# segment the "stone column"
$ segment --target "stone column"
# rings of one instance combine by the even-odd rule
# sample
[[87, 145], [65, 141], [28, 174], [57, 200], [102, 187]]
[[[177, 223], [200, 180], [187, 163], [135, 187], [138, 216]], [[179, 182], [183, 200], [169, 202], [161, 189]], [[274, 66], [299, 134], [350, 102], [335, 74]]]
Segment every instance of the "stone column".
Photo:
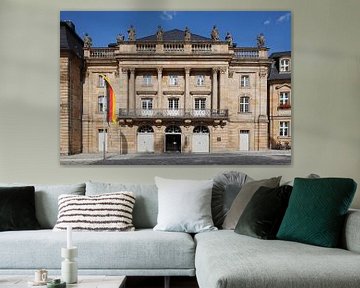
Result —
[[220, 89], [219, 90], [218, 101], [218, 105], [217, 109], [221, 109], [224, 107], [227, 100], [226, 98], [225, 87], [227, 87], [226, 82], [226, 75], [227, 67], [222, 67], [218, 70], [220, 70], [220, 74], [219, 85]]
[[218, 109], [218, 78], [217, 80], [218, 72], [218, 68], [213, 68], [212, 71], [213, 72], [212, 79], [212, 102], [211, 109], [216, 110], [214, 109]]
[[129, 91], [129, 110], [133, 112], [136, 108], [135, 97], [135, 68], [131, 68], [130, 71]]
[[[124, 107], [128, 112], [130, 108], [129, 99], [129, 82], [128, 69], [124, 68], [122, 70], [123, 82], [124, 86], [123, 88], [124, 94], [123, 98], [124, 96], [125, 105]], [[120, 95], [119, 95], [120, 97], [122, 96]]]
[[190, 96], [190, 68], [185, 68], [185, 85], [184, 102], [184, 106], [185, 112], [190, 112], [192, 108]]
[[162, 67], [158, 67], [157, 70], [158, 76], [157, 74], [158, 84], [158, 90], [157, 95], [158, 93], [157, 109], [163, 109], [162, 104], [163, 97], [162, 92], [162, 72], [163, 68]]

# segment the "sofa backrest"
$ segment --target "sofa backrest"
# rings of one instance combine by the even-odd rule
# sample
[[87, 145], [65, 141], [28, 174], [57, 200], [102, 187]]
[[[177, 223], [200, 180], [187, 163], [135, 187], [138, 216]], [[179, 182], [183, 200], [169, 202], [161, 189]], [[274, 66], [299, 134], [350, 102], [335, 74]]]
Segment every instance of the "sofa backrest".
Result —
[[153, 228], [157, 224], [158, 204], [158, 195], [157, 188], [155, 184], [138, 184], [114, 183], [92, 182], [86, 182], [86, 195], [96, 195], [105, 193], [125, 191], [129, 191], [134, 193], [136, 198], [135, 204], [133, 212], [133, 223], [136, 229], [145, 228]]

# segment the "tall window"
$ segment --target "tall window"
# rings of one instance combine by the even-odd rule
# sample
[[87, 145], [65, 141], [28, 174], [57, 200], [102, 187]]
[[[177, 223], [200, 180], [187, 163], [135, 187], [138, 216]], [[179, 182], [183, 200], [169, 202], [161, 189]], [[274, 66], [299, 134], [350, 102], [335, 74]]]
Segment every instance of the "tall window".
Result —
[[246, 88], [250, 87], [250, 79], [249, 75], [242, 75], [241, 78], [241, 86], [242, 88]]
[[172, 74], [173, 75], [169, 75], [169, 85], [171, 86], [175, 86], [179, 85], [179, 82], [178, 75]]
[[290, 107], [290, 92], [280, 92], [279, 101], [280, 107]]
[[152, 99], [142, 99], [141, 101], [142, 109], [145, 110], [152, 110], [153, 106], [153, 104]]
[[206, 99], [202, 98], [196, 98], [195, 101], [195, 110], [205, 110], [206, 104]]
[[177, 98], [170, 98], [172, 99], [168, 99], [168, 106], [169, 110], [178, 110], [179, 108], [179, 99]]
[[289, 123], [291, 122], [288, 121], [280, 121], [280, 126], [279, 135], [282, 136], [290, 136], [290, 130], [289, 126], [290, 127]]
[[280, 72], [289, 72], [290, 70], [290, 60], [288, 59], [281, 59], [280, 62]]
[[100, 83], [98, 83], [100, 88], [106, 87], [105, 86], [105, 78], [104, 80], [103, 76], [99, 75], [98, 82]]
[[105, 112], [106, 110], [106, 97], [102, 95], [103, 96], [99, 96], [98, 99], [98, 112]]
[[196, 85], [198, 86], [202, 86], [205, 85], [205, 75], [197, 75], [196, 81]]
[[151, 86], [152, 84], [152, 79], [151, 74], [147, 74], [143, 75], [143, 85], [146, 86]]
[[248, 96], [244, 96], [240, 98], [240, 109], [239, 109], [241, 113], [245, 113], [249, 112], [249, 107], [250, 103], [249, 98]]

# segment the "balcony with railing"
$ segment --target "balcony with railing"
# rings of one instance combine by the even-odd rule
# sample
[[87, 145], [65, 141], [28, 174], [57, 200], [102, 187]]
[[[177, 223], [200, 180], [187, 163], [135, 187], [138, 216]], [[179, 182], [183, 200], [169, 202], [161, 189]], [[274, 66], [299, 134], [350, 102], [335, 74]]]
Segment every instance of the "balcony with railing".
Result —
[[236, 47], [234, 48], [233, 49], [234, 53], [234, 57], [238, 59], [250, 59], [267, 58], [267, 48], [247, 47]]
[[192, 109], [153, 109], [149, 110], [143, 109], [134, 109], [130, 110], [124, 109], [119, 109], [119, 118], [126, 119], [195, 119], [228, 119], [228, 109], [206, 109], [202, 110]]

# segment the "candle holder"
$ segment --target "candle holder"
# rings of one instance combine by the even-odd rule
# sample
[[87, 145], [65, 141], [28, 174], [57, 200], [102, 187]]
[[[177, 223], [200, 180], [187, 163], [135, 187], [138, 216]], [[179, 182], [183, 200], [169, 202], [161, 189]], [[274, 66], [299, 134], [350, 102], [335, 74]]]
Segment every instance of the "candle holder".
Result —
[[61, 264], [61, 279], [68, 284], [78, 283], [77, 282], [78, 274], [77, 263], [75, 260], [75, 256], [76, 258], [78, 254], [78, 250], [77, 247], [72, 247], [70, 248], [61, 248], [61, 255], [64, 259]]

